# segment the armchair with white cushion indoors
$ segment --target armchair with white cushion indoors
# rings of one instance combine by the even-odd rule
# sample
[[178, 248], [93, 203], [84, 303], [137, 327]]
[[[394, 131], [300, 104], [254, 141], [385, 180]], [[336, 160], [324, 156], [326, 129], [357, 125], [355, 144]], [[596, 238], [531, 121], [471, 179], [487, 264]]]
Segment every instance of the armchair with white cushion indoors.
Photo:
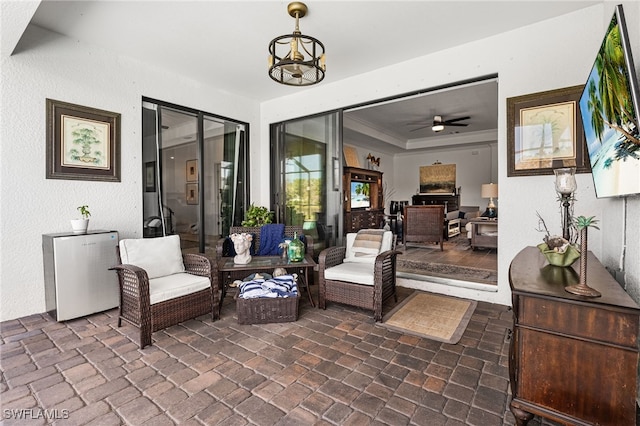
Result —
[[318, 261], [319, 291], [319, 305], [320, 309], [326, 309], [326, 302], [331, 301], [374, 311], [374, 321], [382, 321], [382, 311], [383, 303], [393, 296], [397, 302], [396, 287], [396, 258], [400, 252], [395, 250], [395, 235], [390, 231], [375, 229], [364, 229], [356, 233], [347, 233], [346, 238], [346, 245], [330, 247], [320, 253]]
[[123, 319], [140, 329], [140, 348], [152, 344], [152, 333], [170, 326], [210, 313], [213, 320], [219, 317], [219, 305], [220, 295], [218, 283], [218, 275], [209, 259], [204, 256], [196, 254], [182, 254], [178, 235], [172, 235], [167, 237], [120, 240], [117, 250], [119, 264], [111, 268], [118, 273], [120, 297], [118, 328]]

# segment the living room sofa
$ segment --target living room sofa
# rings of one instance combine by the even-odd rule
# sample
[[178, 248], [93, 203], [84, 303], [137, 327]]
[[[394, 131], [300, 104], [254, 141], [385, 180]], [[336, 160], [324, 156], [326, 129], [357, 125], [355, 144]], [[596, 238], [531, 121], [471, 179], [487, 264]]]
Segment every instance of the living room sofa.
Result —
[[460, 219], [460, 229], [464, 228], [469, 221], [471, 219], [479, 217], [481, 213], [479, 206], [460, 206], [458, 210], [447, 212], [445, 218], [447, 221], [456, 219]]

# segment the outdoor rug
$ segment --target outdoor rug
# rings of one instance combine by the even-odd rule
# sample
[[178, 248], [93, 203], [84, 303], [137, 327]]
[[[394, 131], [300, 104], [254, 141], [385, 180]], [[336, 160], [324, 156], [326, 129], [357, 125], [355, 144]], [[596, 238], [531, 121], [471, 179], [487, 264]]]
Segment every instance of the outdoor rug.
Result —
[[456, 344], [462, 336], [477, 305], [476, 301], [416, 291], [404, 300], [384, 317], [382, 325], [394, 330], [451, 344]]

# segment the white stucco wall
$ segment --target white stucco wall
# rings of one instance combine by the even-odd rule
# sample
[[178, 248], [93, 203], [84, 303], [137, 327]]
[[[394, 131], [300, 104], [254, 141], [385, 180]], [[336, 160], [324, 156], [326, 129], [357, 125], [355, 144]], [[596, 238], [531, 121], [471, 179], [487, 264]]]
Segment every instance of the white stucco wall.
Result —
[[[510, 305], [508, 269], [511, 260], [524, 246], [537, 244], [542, 236], [535, 231], [537, 210], [552, 223], [559, 214], [551, 176], [506, 178], [506, 98], [584, 83], [615, 4], [608, 3], [494, 37], [357, 76], [346, 80], [301, 90], [295, 95], [259, 104], [227, 93], [213, 86], [224, 87], [224, 82], [206, 84], [181, 77], [122, 56], [50, 34], [46, 41], [27, 43], [22, 52], [1, 58], [0, 127], [0, 321], [45, 311], [41, 235], [45, 233], [67, 231], [77, 205], [87, 204], [92, 208], [92, 229], [117, 229], [122, 237], [139, 237], [142, 226], [141, 96], [158, 99], [251, 123], [251, 192], [253, 202], [269, 204], [269, 124], [280, 121], [390, 96], [495, 73], [499, 76], [498, 166], [500, 223], [498, 266], [499, 282], [497, 292], [456, 289], [456, 295]], [[45, 98], [50, 98], [122, 113], [122, 183], [45, 180]], [[637, 197], [626, 201], [627, 226], [625, 235], [620, 222], [625, 204], [623, 200], [596, 200], [590, 175], [578, 175], [576, 213], [601, 217], [601, 231], [590, 232], [590, 248], [607, 264], [617, 266], [623, 239], [627, 241], [626, 264], [628, 291], [638, 299], [640, 291], [640, 201]], [[637, 66], [640, 61], [640, 3], [625, 1], [624, 6]], [[388, 159], [384, 159], [385, 174], [397, 190], [407, 173], [414, 177], [418, 170], [404, 170], [402, 157], [395, 157], [393, 169], [387, 169]], [[2, 27], [11, 19], [2, 13]]]
[[[0, 281], [1, 321], [45, 311], [41, 235], [47, 233], [70, 231], [69, 219], [76, 217], [76, 205], [89, 204], [92, 215], [89, 228], [117, 230], [121, 237], [140, 237], [142, 228], [142, 176], [141, 105], [143, 96], [154, 98], [252, 123], [258, 123], [259, 108], [257, 102], [230, 95], [211, 86], [150, 67], [134, 59], [124, 57], [37, 29], [30, 29], [21, 52], [9, 57], [2, 55], [2, 67], [0, 150], [1, 168]], [[118, 183], [45, 179], [46, 116], [45, 105], [46, 98], [117, 112], [122, 114], [121, 148], [122, 180]], [[258, 139], [255, 125], [250, 136], [251, 142]], [[3, 24], [8, 17], [2, 14]]]
[[[261, 140], [268, 140], [268, 124], [275, 122], [418, 90], [497, 73], [499, 82], [498, 165], [500, 224], [498, 262], [498, 292], [488, 292], [465, 289], [452, 289], [450, 294], [511, 305], [508, 277], [509, 264], [515, 255], [526, 246], [539, 244], [542, 235], [535, 230], [537, 226], [536, 210], [547, 219], [547, 223], [561, 225], [552, 176], [520, 177], [507, 178], [507, 138], [506, 99], [514, 96], [584, 84], [616, 3], [610, 2], [493, 37], [398, 64], [261, 104]], [[594, 215], [601, 219], [601, 231], [590, 232], [589, 248], [601, 259], [618, 258], [624, 234], [619, 224], [622, 200], [596, 199], [590, 174], [578, 175], [575, 214]], [[628, 281], [638, 288], [638, 240], [640, 229], [637, 225], [638, 202], [632, 199], [629, 203], [629, 220], [626, 232]], [[634, 51], [639, 53], [640, 4], [628, 1], [623, 3]], [[397, 156], [394, 162], [394, 186], [418, 173], [413, 164], [406, 168], [403, 156]], [[268, 167], [261, 167], [261, 185], [257, 193], [264, 194], [261, 202], [268, 202]], [[417, 288], [430, 289], [429, 285], [417, 283]]]

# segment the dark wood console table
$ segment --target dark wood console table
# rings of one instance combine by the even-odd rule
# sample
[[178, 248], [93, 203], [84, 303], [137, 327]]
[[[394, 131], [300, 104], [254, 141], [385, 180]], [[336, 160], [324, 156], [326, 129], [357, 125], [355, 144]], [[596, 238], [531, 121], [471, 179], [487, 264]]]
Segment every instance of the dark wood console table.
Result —
[[570, 269], [549, 265], [536, 247], [526, 247], [511, 262], [509, 277], [513, 300], [514, 326], [510, 350], [509, 369], [512, 393], [511, 409], [519, 425], [525, 425], [535, 414], [565, 424], [588, 425], [636, 425], [636, 384], [638, 364], [638, 333], [640, 308], [614, 279], [592, 253], [588, 254], [587, 284], [601, 292], [602, 298], [588, 298], [567, 293], [563, 287], [578, 283], [579, 260]]

